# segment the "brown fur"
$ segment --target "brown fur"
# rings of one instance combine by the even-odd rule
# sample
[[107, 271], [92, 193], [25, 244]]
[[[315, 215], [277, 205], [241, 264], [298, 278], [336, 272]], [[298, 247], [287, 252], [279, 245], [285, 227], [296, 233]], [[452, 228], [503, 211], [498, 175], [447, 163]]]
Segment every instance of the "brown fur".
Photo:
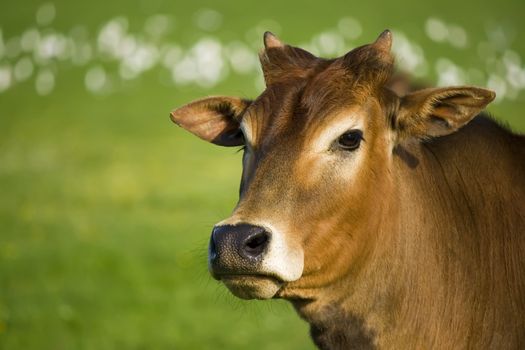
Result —
[[[291, 238], [304, 248], [304, 267], [302, 277], [283, 286], [275, 297], [289, 299], [303, 318], [310, 323], [313, 340], [321, 349], [512, 349], [525, 348], [525, 138], [512, 133], [482, 114], [467, 123], [495, 96], [489, 91], [470, 87], [424, 90], [399, 96], [388, 87], [393, 80], [391, 58], [387, 52], [389, 36], [384, 41], [361, 47], [336, 60], [319, 59], [303, 50], [280, 44], [274, 37], [261, 57], [267, 88], [254, 102], [236, 100], [235, 110], [243, 110], [234, 119], [250, 125], [252, 137], [245, 154], [240, 199], [234, 214], [245, 219], [260, 217], [286, 222]], [[358, 152], [317, 154], [310, 151], [311, 142], [319, 137], [320, 132], [341, 119], [341, 115], [351, 115], [362, 122], [364, 139]], [[187, 115], [179, 110], [172, 112], [172, 118], [180, 123]]]

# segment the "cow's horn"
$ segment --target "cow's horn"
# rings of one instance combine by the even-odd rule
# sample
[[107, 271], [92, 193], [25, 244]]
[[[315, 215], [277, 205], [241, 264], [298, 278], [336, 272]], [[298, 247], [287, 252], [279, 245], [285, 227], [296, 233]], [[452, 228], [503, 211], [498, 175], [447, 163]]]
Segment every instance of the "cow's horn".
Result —
[[284, 44], [272, 33], [268, 31], [264, 33], [264, 44], [266, 49], [284, 47]]

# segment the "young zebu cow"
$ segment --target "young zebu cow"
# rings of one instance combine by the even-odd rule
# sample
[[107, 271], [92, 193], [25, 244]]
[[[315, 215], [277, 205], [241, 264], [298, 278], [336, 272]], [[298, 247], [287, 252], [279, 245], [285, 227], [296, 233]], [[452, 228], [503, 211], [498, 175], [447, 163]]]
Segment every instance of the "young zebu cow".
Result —
[[392, 78], [391, 32], [385, 31], [374, 43], [354, 49], [342, 57], [326, 61], [301, 49], [282, 44], [272, 33], [265, 33], [265, 49], [260, 55], [267, 88], [257, 99], [250, 101], [233, 97], [212, 97], [199, 100], [171, 112], [172, 121], [205, 140], [224, 146], [245, 146], [239, 202], [231, 217], [214, 226], [209, 247], [209, 268], [213, 277], [223, 282], [233, 294], [246, 299], [284, 298], [291, 301], [301, 316], [310, 323], [313, 341], [322, 349], [374, 348], [395, 349], [525, 349], [525, 137], [515, 135], [480, 113], [495, 96], [493, 92], [475, 87], [428, 88], [400, 96], [391, 89]]

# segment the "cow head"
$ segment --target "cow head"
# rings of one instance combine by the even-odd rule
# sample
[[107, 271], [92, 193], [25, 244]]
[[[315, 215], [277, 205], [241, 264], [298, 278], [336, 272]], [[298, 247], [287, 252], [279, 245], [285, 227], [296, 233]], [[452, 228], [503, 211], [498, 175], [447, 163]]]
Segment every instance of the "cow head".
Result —
[[392, 37], [390, 31], [384, 31], [373, 44], [361, 46], [336, 59], [321, 59], [304, 50], [284, 44], [271, 33], [265, 33], [264, 40], [265, 48], [260, 55], [266, 86], [265, 91], [254, 100], [231, 97], [211, 97], [198, 100], [173, 111], [170, 116], [174, 122], [204, 140], [223, 146], [244, 146], [243, 167], [239, 201], [231, 216], [216, 225], [212, 232], [209, 247], [209, 269], [213, 277], [224, 282], [232, 293], [242, 298], [310, 298], [320, 289], [327, 288], [360, 269], [380, 237], [377, 229], [384, 211], [384, 199], [395, 185], [391, 170], [395, 148], [400, 142], [444, 135], [455, 131], [469, 121], [495, 97], [491, 91], [472, 87], [462, 87], [429, 89], [406, 93], [394, 87], [393, 58], [390, 52]]

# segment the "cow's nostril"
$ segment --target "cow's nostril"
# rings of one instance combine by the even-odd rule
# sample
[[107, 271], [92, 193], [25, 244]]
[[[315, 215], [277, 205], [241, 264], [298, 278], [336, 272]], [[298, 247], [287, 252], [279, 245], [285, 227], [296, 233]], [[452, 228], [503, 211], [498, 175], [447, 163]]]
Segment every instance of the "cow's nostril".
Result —
[[[222, 225], [214, 227], [211, 237], [208, 250], [209, 262], [218, 265], [222, 264], [227, 265], [237, 264], [240, 268], [244, 264], [249, 264], [254, 263], [265, 254], [271, 240], [271, 233], [262, 227], [249, 224], [238, 224], [236, 225]], [[251, 262], [245, 260], [234, 261], [238, 258], [247, 259]]]
[[245, 241], [245, 245], [244, 249], [246, 253], [253, 257], [259, 256], [263, 252], [267, 245], [269, 240], [269, 235], [264, 231], [255, 234], [250, 237]]
[[246, 246], [251, 249], [255, 249], [263, 245], [267, 242], [268, 238], [266, 234], [265, 233], [261, 233], [250, 239], [246, 242]]
[[210, 239], [209, 248], [208, 254], [209, 252], [209, 258], [213, 260], [216, 259], [217, 255], [216, 243], [215, 242], [215, 241], [213, 233]]

